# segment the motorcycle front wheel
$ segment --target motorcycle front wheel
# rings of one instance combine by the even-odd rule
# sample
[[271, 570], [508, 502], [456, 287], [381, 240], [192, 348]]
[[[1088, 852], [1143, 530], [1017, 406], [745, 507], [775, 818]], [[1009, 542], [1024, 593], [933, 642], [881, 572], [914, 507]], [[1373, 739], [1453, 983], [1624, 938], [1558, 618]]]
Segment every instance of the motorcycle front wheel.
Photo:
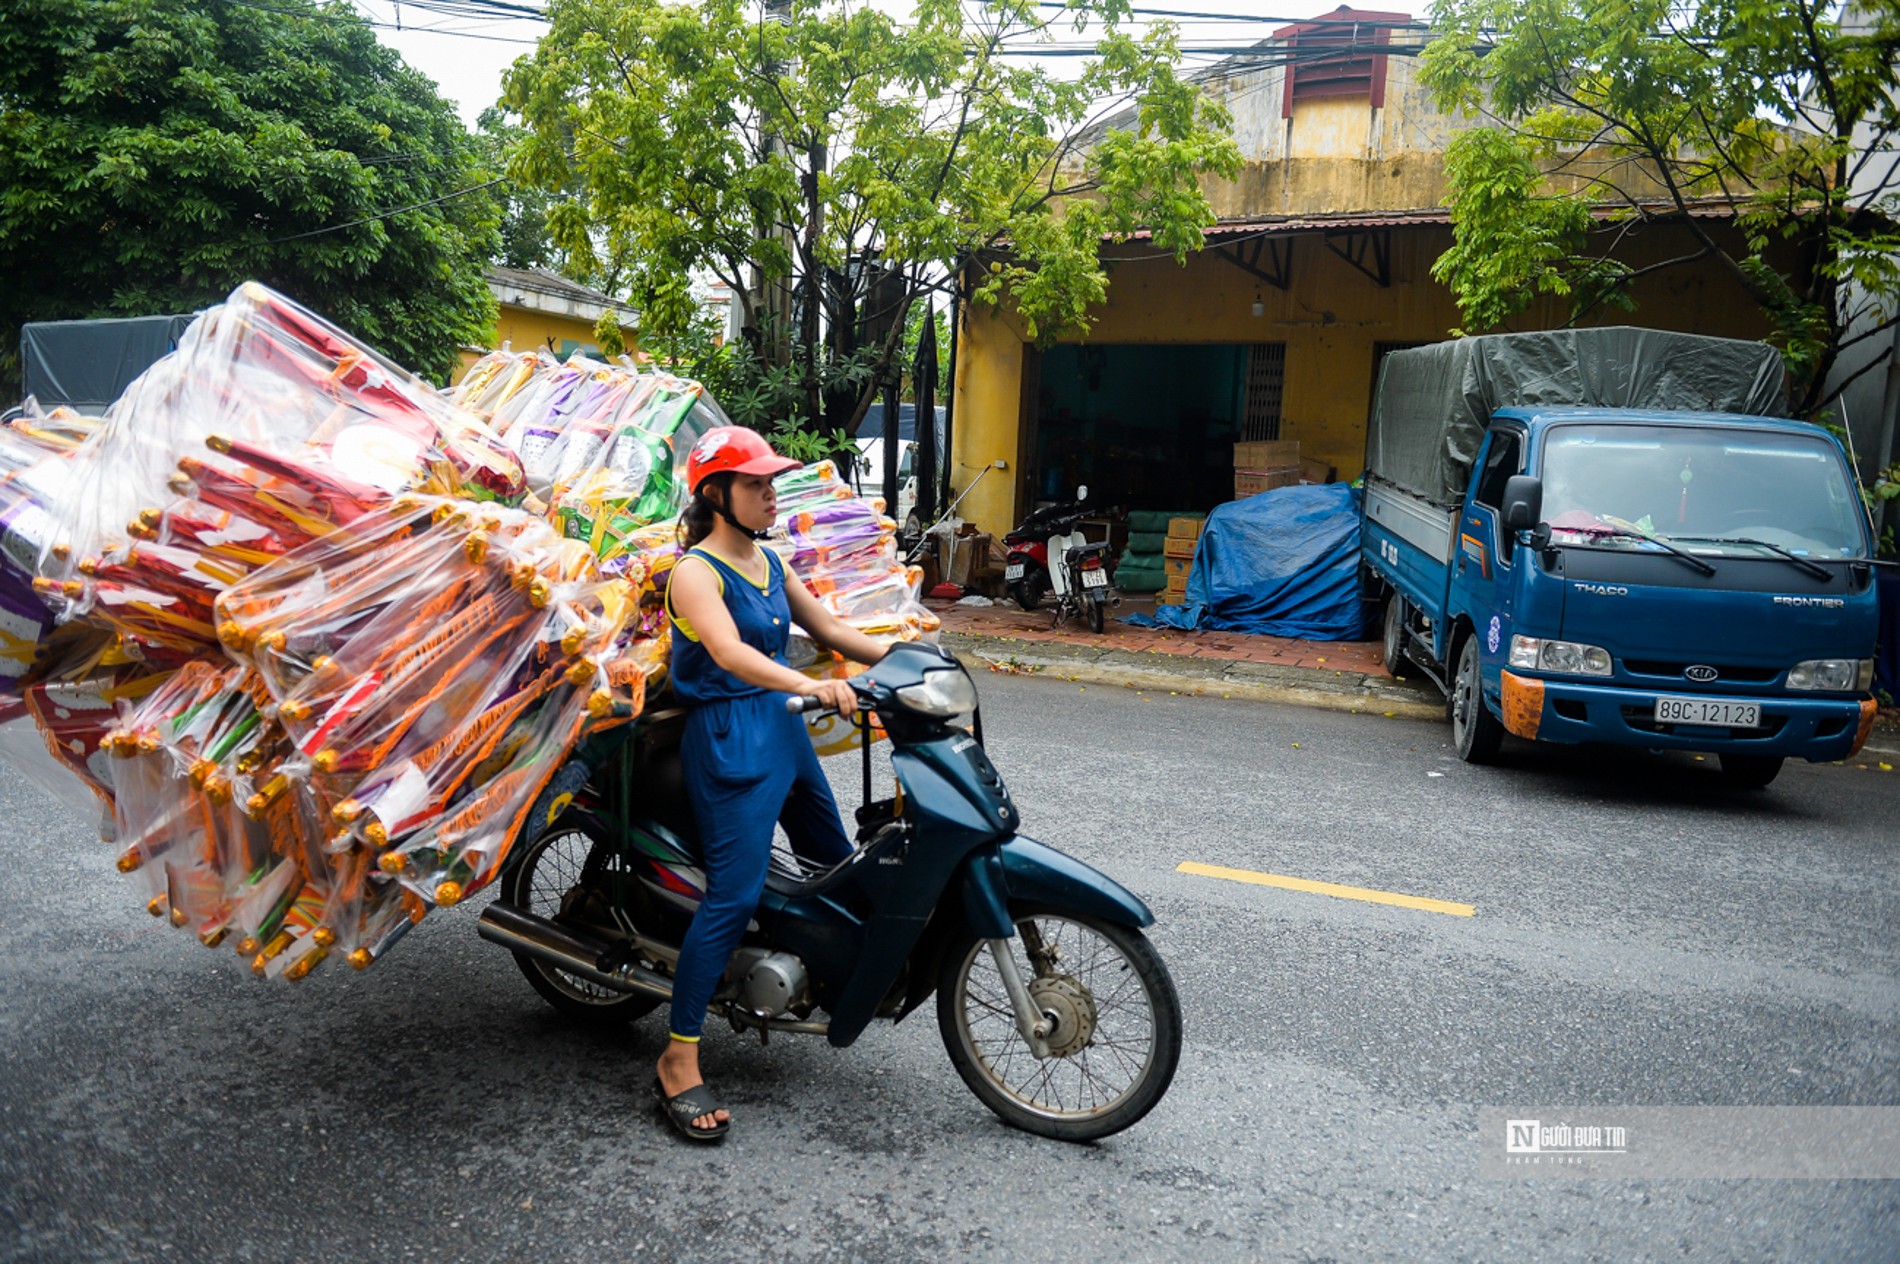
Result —
[[[605, 916], [604, 871], [611, 853], [603, 826], [580, 814], [571, 813], [531, 842], [503, 876], [498, 896], [502, 902], [549, 920], [596, 934], [609, 929]], [[537, 993], [562, 1015], [591, 1024], [621, 1024], [641, 1018], [661, 1004], [655, 997], [612, 990], [528, 954], [513, 953], [515, 961]]]
[[966, 934], [950, 945], [938, 982], [938, 1025], [951, 1061], [970, 1090], [1007, 1124], [1038, 1135], [1075, 1142], [1095, 1141], [1133, 1125], [1147, 1114], [1166, 1092], [1178, 1064], [1182, 1035], [1179, 999], [1163, 961], [1140, 932], [1077, 913], [1017, 912], [1017, 935], [1007, 942], [1032, 1001], [1053, 1027], [1046, 1041], [1051, 1057], [1039, 1061], [1018, 1029], [1014, 1012], [988, 942]]

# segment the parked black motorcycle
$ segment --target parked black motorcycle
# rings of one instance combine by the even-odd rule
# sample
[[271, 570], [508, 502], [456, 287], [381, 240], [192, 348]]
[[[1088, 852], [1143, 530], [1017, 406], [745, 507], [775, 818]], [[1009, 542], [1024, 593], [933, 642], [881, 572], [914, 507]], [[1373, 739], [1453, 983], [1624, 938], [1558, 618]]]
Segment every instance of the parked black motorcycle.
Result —
[[[901, 1020], [935, 994], [939, 1030], [952, 1062], [971, 1091], [1008, 1124], [1042, 1135], [1079, 1142], [1107, 1136], [1142, 1119], [1169, 1087], [1181, 1049], [1181, 1010], [1167, 969], [1141, 932], [1155, 920], [1139, 899], [1087, 865], [1016, 833], [1018, 810], [984, 751], [974, 683], [953, 657], [934, 646], [906, 643], [852, 682], [862, 707], [875, 714], [892, 741], [895, 795], [870, 803], [871, 754], [864, 746], [865, 805], [858, 811], [858, 851], [833, 868], [809, 873], [790, 854], [777, 854], [754, 923], [732, 958], [712, 1007], [740, 1031], [817, 1033], [839, 1047], [850, 1045], [876, 1016]], [[677, 951], [705, 888], [692, 816], [681, 778], [678, 747], [685, 712], [661, 708], [578, 752], [537, 806], [502, 875], [499, 898], [480, 916], [480, 935], [511, 950], [534, 988], [560, 1012], [583, 1019], [625, 1022], [670, 1001]]]
[[1111, 547], [1105, 542], [1086, 542], [1079, 528], [1087, 487], [1078, 487], [1077, 500], [1036, 510], [1004, 538], [1007, 552], [1005, 578], [1014, 601], [1027, 612], [1039, 608], [1044, 594], [1052, 590], [1057, 597], [1054, 621], [1058, 627], [1071, 615], [1082, 615], [1096, 634], [1104, 631], [1106, 606], [1121, 601], [1113, 589]]

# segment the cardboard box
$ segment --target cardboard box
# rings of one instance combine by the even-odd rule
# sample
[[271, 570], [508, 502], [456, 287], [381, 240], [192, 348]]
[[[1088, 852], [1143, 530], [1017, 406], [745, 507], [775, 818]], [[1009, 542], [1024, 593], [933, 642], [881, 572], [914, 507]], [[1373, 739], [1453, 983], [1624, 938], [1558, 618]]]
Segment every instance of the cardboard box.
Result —
[[1185, 595], [1187, 581], [1185, 576], [1169, 576], [1165, 587], [1162, 591], [1170, 595], [1178, 597]]
[[1192, 559], [1198, 547], [1198, 539], [1182, 539], [1170, 536], [1165, 539], [1163, 553], [1165, 559]]
[[1235, 474], [1235, 498], [1240, 499], [1278, 488], [1298, 485], [1300, 478], [1297, 467], [1266, 470], [1250, 470], [1236, 469]]
[[1185, 591], [1164, 590], [1155, 594], [1155, 598], [1158, 605], [1176, 605], [1185, 602]]
[[1299, 464], [1302, 482], [1313, 484], [1329, 484], [1335, 480], [1335, 466], [1314, 458], [1302, 458]]
[[1298, 466], [1300, 462], [1299, 445], [1298, 440], [1266, 440], [1235, 443], [1234, 463], [1236, 470], [1263, 470]]
[[1171, 584], [1177, 577], [1184, 583], [1193, 566], [1192, 560], [1168, 557], [1164, 559], [1164, 573]]
[[1168, 525], [1167, 538], [1171, 540], [1197, 540], [1203, 529], [1206, 518], [1197, 516], [1171, 517]]
[[988, 567], [992, 536], [986, 533], [974, 533], [955, 538], [950, 562], [946, 576], [947, 582], [966, 587], [972, 586], [977, 574]]

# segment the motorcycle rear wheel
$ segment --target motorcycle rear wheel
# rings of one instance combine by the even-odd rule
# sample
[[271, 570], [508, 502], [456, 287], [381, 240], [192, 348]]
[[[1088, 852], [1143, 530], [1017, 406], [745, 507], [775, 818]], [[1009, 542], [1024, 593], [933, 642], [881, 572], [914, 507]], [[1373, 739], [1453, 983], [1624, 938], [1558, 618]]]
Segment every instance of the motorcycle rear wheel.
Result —
[[[599, 881], [610, 852], [600, 823], [572, 813], [531, 842], [502, 879], [498, 898], [505, 903], [540, 917], [587, 929], [590, 919], [583, 913], [590, 889]], [[513, 953], [515, 961], [537, 993], [562, 1015], [590, 1024], [623, 1024], [641, 1018], [659, 1006], [660, 1000], [650, 996], [618, 992], [572, 974], [526, 953]]]
[[1092, 633], [1101, 634], [1104, 630], [1106, 600], [1097, 598], [1085, 598], [1088, 604], [1088, 620]]
[[1031, 572], [1010, 586], [1010, 594], [1023, 611], [1034, 611], [1040, 606], [1046, 586], [1043, 575], [1039, 572]]
[[1093, 1141], [1125, 1129], [1142, 1119], [1165, 1094], [1178, 1064], [1182, 1035], [1180, 1003], [1165, 964], [1140, 932], [1081, 914], [1020, 910], [1015, 914], [1018, 933], [1008, 944], [1037, 1007], [1055, 1018], [1051, 1058], [1038, 1062], [1022, 1036], [987, 942], [965, 933], [946, 952], [938, 982], [938, 1026], [951, 1061], [970, 1090], [1005, 1123], [1038, 1135], [1073, 1142]]

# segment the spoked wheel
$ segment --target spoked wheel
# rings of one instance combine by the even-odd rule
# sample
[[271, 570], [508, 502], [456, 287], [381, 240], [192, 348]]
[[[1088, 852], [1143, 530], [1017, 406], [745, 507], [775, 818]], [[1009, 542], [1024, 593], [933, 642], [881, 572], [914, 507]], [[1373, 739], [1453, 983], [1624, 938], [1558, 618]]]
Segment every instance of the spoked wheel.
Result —
[[[499, 900], [543, 918], [599, 934], [612, 928], [606, 913], [605, 868], [610, 851], [601, 825], [577, 814], [571, 814], [529, 844], [525, 852], [502, 879]], [[615, 991], [528, 955], [515, 952], [514, 959], [536, 991], [561, 1014], [589, 1023], [616, 1024], [636, 1020], [660, 1005], [658, 998]]]
[[1142, 933], [1084, 916], [1038, 912], [1017, 914], [1017, 936], [1007, 942], [1034, 1005], [1051, 1024], [1048, 1059], [1038, 1060], [1023, 1037], [988, 942], [966, 935], [950, 946], [937, 986], [939, 1027], [951, 1060], [971, 1091], [1008, 1124], [1039, 1135], [1070, 1141], [1094, 1141], [1135, 1124], [1161, 1099], [1175, 1072], [1181, 1045], [1180, 1004], [1167, 969]]
[[1478, 637], [1473, 633], [1465, 638], [1458, 661], [1450, 702], [1454, 747], [1461, 760], [1475, 764], [1486, 764], [1494, 758], [1500, 746], [1504, 732], [1502, 724], [1486, 707], [1482, 696]]

